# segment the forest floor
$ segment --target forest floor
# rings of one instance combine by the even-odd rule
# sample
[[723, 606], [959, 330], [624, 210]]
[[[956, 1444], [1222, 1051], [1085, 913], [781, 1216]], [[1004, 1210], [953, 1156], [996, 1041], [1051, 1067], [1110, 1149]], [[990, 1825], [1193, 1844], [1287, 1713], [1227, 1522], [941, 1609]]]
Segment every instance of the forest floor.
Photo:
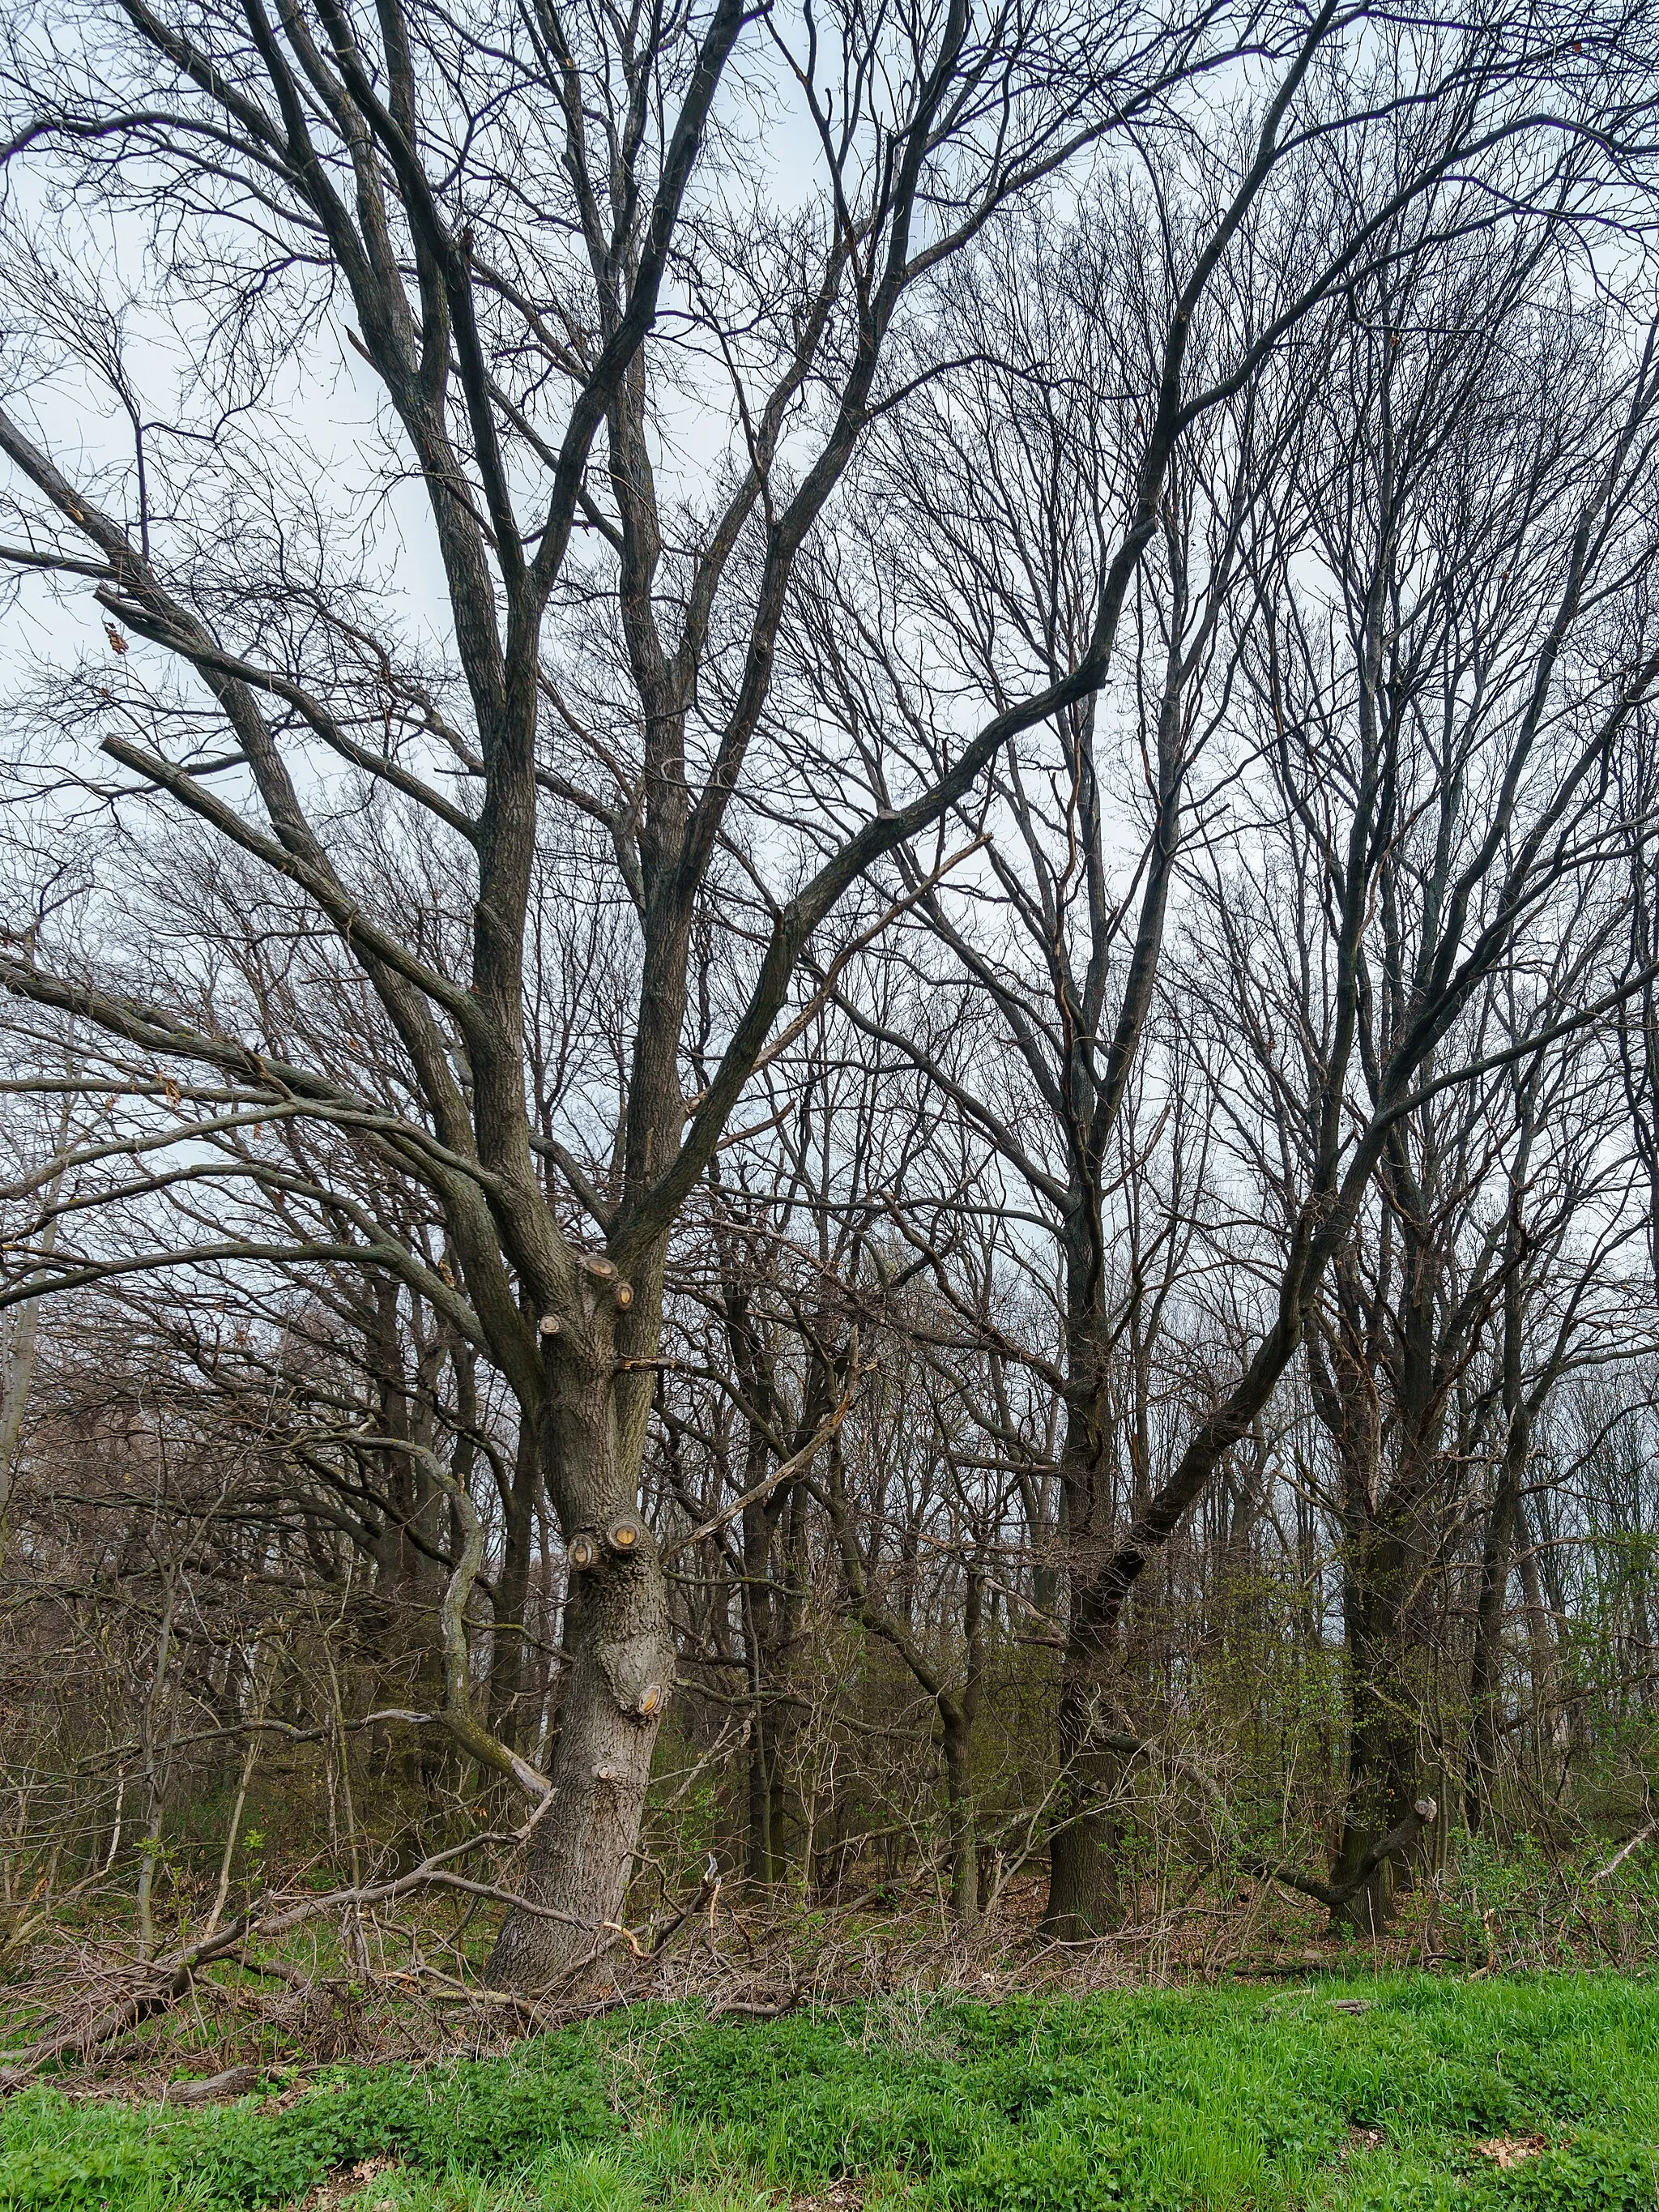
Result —
[[972, 1999], [915, 1992], [758, 2021], [712, 2018], [699, 2006], [650, 2003], [553, 2030], [485, 2057], [423, 2064], [336, 2065], [286, 2081], [270, 2074], [236, 2100], [202, 2106], [115, 2094], [74, 2098], [40, 2083], [0, 2106], [0, 2206], [6, 2212], [214, 2212], [285, 2205], [319, 2212], [1139, 2212], [1528, 2206], [1554, 2212], [1652, 2212], [1659, 2203], [1659, 1980], [1608, 1972], [1499, 1977], [1395, 1973], [1280, 1983]]

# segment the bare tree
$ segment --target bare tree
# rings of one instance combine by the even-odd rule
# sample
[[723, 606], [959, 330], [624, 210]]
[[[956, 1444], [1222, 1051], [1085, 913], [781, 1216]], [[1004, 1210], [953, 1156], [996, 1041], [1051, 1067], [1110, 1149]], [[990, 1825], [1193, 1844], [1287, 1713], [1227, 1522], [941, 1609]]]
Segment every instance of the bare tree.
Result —
[[[51, 405], [0, 424], [15, 482], [15, 569], [94, 592], [119, 676], [70, 671], [46, 714], [88, 730], [125, 781], [99, 797], [173, 810], [359, 972], [398, 1052], [391, 1099], [334, 1068], [272, 1050], [256, 1004], [191, 1000], [143, 962], [100, 963], [21, 916], [9, 987], [220, 1089], [215, 1109], [343, 1121], [424, 1188], [442, 1220], [451, 1281], [390, 1244], [372, 1262], [413, 1281], [508, 1380], [576, 1563], [550, 1813], [535, 1831], [536, 1915], [508, 1920], [495, 1971], [513, 1984], [544, 1978], [619, 1911], [668, 1675], [664, 1580], [637, 1499], [671, 1230], [719, 1143], [814, 930], [860, 872], [967, 791], [1011, 733], [1097, 686], [1191, 398], [1181, 386], [1186, 322], [1274, 166], [1299, 88], [1340, 22], [1334, 5], [1301, 21], [1041, 16], [953, 7], [915, 24], [778, 22], [720, 0], [708, 9], [626, 19], [545, 8], [472, 27], [410, 12], [163, 15], [137, 7], [88, 19], [69, 52], [26, 20], [9, 51], [9, 159], [40, 180], [15, 216], [14, 276], [40, 335], [12, 375], [91, 374], [130, 446], [71, 479]], [[1182, 87], [1243, 43], [1282, 69], [1168, 327], [1160, 409], [1145, 434], [1142, 488], [1075, 665], [992, 717], [892, 807], [866, 814], [814, 854], [811, 821], [766, 831], [774, 757], [757, 749], [798, 562], [873, 419], [902, 404], [909, 303], [988, 222], [1106, 133], [1176, 114]], [[593, 1009], [619, 1054], [606, 1130], [578, 1085], [555, 1135], [533, 1128], [526, 1070], [531, 917], [542, 854], [631, 905], [621, 981], [630, 1010]], [[337, 549], [374, 526], [379, 486], [342, 499], [338, 472], [282, 419], [337, 340], [368, 369], [385, 481], [419, 480], [442, 610], [433, 650]], [[758, 958], [740, 965], [709, 1077], [687, 1107], [681, 1054], [692, 930], [739, 854], [781, 841]], [[53, 208], [80, 195], [152, 240], [146, 286], [101, 289], [46, 243]], [[808, 176], [792, 214], [763, 204], [740, 85], [789, 103]], [[144, 332], [190, 360], [180, 404], [150, 396]], [[721, 457], [675, 484], [678, 415], [702, 422]], [[487, 1758], [488, 1732], [453, 1705], [447, 1721]]]
[[[1443, 180], [1445, 153], [1473, 128], [1492, 87], [1403, 137], [1382, 202], [1370, 200], [1364, 134], [1349, 144], [1325, 85], [1314, 167], [1285, 172], [1328, 217], [1311, 247], [1304, 220], [1281, 228], [1271, 193], [1251, 207], [1248, 301], [1184, 289], [1214, 234], [1200, 198], [1188, 240], [1165, 196], [1156, 252], [1130, 205], [1066, 226], [1037, 222], [953, 279], [969, 292], [991, 355], [941, 381], [938, 408], [906, 428], [872, 479], [872, 536], [881, 552], [862, 588], [832, 603], [801, 649], [808, 681], [837, 708], [879, 793], [891, 758], [930, 757], [963, 696], [994, 702], [1071, 663], [1119, 550], [1118, 515], [1137, 514], [1149, 548], [1130, 600], [1136, 631], [1121, 678], [1011, 743], [964, 827], [990, 842], [983, 872], [943, 881], [945, 832], [902, 856], [902, 886], [994, 1019], [988, 1083], [953, 1009], [911, 1013], [896, 1027], [875, 1022], [846, 988], [842, 1003], [875, 1041], [914, 1060], [1023, 1181], [1058, 1242], [1061, 1266], [1066, 1442], [1060, 1460], [1070, 1612], [1048, 1925], [1064, 1936], [1100, 1932], [1113, 1918], [1109, 1801], [1119, 1760], [1099, 1725], [1120, 1702], [1118, 1626], [1133, 1581], [1199, 1497], [1295, 1351], [1313, 1281], [1298, 1262], [1269, 1347], [1205, 1419], [1167, 1482], [1155, 1483], [1144, 1451], [1148, 1346], [1180, 1249], [1145, 1219], [1148, 1130], [1181, 1106], [1179, 1081], [1144, 1066], [1174, 887], [1187, 842], [1225, 827], [1225, 811], [1195, 784], [1218, 730], [1232, 718], [1241, 626], [1230, 611], [1242, 574], [1267, 560], [1285, 485], [1320, 450], [1303, 412], [1333, 367], [1327, 331], [1305, 319], [1334, 287], [1352, 301], [1388, 291], [1397, 258], [1435, 266], [1491, 222], [1486, 191]], [[1527, 174], [1547, 212], [1515, 246], [1517, 284], [1571, 234], [1560, 213], [1583, 185], [1574, 154]], [[1176, 406], [1188, 430], [1146, 514], [1138, 431], [1190, 377], [1198, 392]], [[1428, 1036], [1473, 984], [1463, 975], [1413, 1049], [1431, 1060]], [[1168, 1219], [1189, 1219], [1191, 1191], [1171, 1188]], [[1259, 365], [1292, 332], [1276, 374], [1243, 374]], [[1120, 1486], [1115, 1468], [1125, 1424], [1132, 1480]], [[1218, 763], [1224, 793], [1242, 757], [1234, 750]], [[1178, 362], [1162, 345], [1170, 327], [1183, 333]], [[1338, 1140], [1323, 1170], [1340, 1184]]]
[[[365, 1619], [414, 1700], [376, 1723], [435, 1731], [539, 1808], [490, 1971], [526, 1988], [617, 1940], [677, 1639], [675, 1334], [718, 1308], [724, 1343], [714, 1384], [747, 1431], [742, 1489], [709, 1452], [699, 1557], [738, 1523], [763, 1577], [790, 1518], [826, 1585], [896, 1655], [941, 1734], [958, 1905], [975, 1902], [973, 1793], [967, 1778], [992, 1603], [993, 1555], [1025, 1516], [1017, 1601], [1055, 1602], [1047, 1468], [995, 1401], [1011, 1364], [1059, 1382], [1067, 1604], [1050, 1924], [1100, 1923], [1093, 1823], [1127, 1753], [1100, 1734], [1129, 1591], [1244, 1437], [1295, 1349], [1436, 1058], [1544, 907], [1630, 825], [1608, 796], [1616, 759], [1654, 673], [1637, 568], [1653, 365], [1618, 325], [1601, 385], [1574, 387], [1529, 480], [1547, 495], [1511, 532], [1559, 596], [1526, 667], [1500, 653], [1483, 708], [1451, 744], [1468, 796], [1406, 990], [1380, 1026], [1362, 1020], [1373, 905], [1405, 805], [1380, 708], [1389, 594], [1403, 572], [1397, 530], [1342, 551], [1285, 480], [1310, 370], [1352, 370], [1370, 415], [1332, 408], [1309, 443], [1321, 488], [1368, 525], [1366, 469], [1427, 343], [1392, 307], [1404, 267], [1443, 271], [1521, 220], [1540, 257], [1617, 212], [1648, 88], [1637, 26], [1577, 8], [1405, 30], [1330, 5], [975, 10], [960, 0], [904, 19], [744, 9], [738, 0], [624, 16], [548, 0], [463, 22], [386, 1], [94, 10], [65, 32], [19, 15], [1, 61], [6, 243], [1, 558], [25, 622], [9, 744], [8, 1080], [57, 1135], [34, 1146], [5, 1200], [19, 1231], [0, 1303], [145, 1293], [238, 1306], [250, 1340], [196, 1344], [153, 1300], [156, 1359], [191, 1369], [191, 1419], [226, 1446], [246, 1437], [263, 1371], [285, 1396], [261, 1464], [275, 1486], [252, 1510], [319, 1582], [373, 1560]], [[1287, 1198], [1285, 1247], [1240, 1374], [1215, 1386], [1167, 1465], [1152, 1466], [1153, 1344], [1175, 1313], [1200, 1141], [1182, 1105], [1180, 1054], [1149, 1049], [1178, 858], [1214, 731], [1323, 883], [1333, 1009], [1310, 1054], [1307, 1120], [1318, 1131]], [[940, 945], [960, 985], [951, 1004], [1007, 1049], [1021, 1122], [943, 1051], [908, 1053], [875, 988], [908, 917], [938, 985]], [[171, 1788], [177, 1558], [160, 1603], [145, 1741], [145, 1820]], [[1063, 1278], [1058, 1347], [1002, 1328], [989, 1284], [1048, 1245]], [[885, 1329], [907, 1379], [891, 1516], [874, 1405], [851, 1422], [860, 1346]], [[1126, 890], [1115, 891], [1105, 750], [1126, 727], [1146, 775]], [[1304, 565], [1322, 562], [1330, 606], [1363, 605], [1351, 670], [1304, 652]], [[848, 1103], [823, 1091], [819, 1021], [849, 1022], [884, 1054]], [[966, 1188], [993, 1158], [1034, 1195], [979, 1250]], [[782, 1357], [759, 1342], [742, 1297], [757, 1280], [785, 1330]], [[811, 1223], [776, 1267], [756, 1271], [744, 1238]], [[1251, 714], [1235, 714], [1226, 642], [1258, 653]], [[775, 1133], [756, 1206], [726, 1161]], [[1461, 451], [1489, 458], [1507, 415], [1480, 410]], [[543, 1631], [563, 1590], [556, 1682], [538, 1675]], [[981, 900], [1010, 920], [1010, 945], [972, 926]]]
[[[1637, 327], [1608, 392], [1607, 329], [1558, 292], [1554, 313], [1539, 313], [1536, 239], [1504, 248], [1462, 248], [1445, 262], [1405, 257], [1356, 308], [1339, 345], [1325, 465], [1305, 471], [1311, 529], [1261, 581], [1261, 632], [1246, 658], [1283, 815], [1256, 849], [1259, 888], [1217, 872], [1206, 954], [1231, 979], [1211, 1015], [1224, 1052], [1244, 1039], [1254, 1060], [1237, 1093], [1261, 1117], [1246, 1145], [1284, 1231], [1276, 1343], [1286, 1360], [1309, 1324], [1314, 1395], [1342, 1468], [1346, 1622], [1352, 1681], [1349, 1811], [1334, 1884], [1372, 1867], [1344, 1907], [1372, 1926], [1388, 1917], [1391, 1870], [1372, 1856], [1382, 1834], [1407, 1844], [1422, 1788], [1431, 1609], [1480, 1409], [1465, 1400], [1459, 1437], [1448, 1432], [1477, 1351], [1500, 1325], [1507, 1338], [1509, 1449], [1526, 1458], [1528, 1399], [1558, 1376], [1584, 1315], [1565, 1291], [1540, 1376], [1523, 1384], [1528, 1202], [1516, 1194], [1543, 1164], [1535, 1138], [1540, 1083], [1571, 1097], [1585, 1077], [1560, 1050], [1622, 1000], [1607, 885], [1641, 825], [1618, 769], [1656, 675], [1652, 636], [1632, 588], [1649, 553], [1642, 502], [1652, 459], [1653, 346]], [[1533, 1228], [1563, 1273], [1568, 1232], [1588, 1238], [1587, 1282], [1627, 1233], [1619, 1157], [1597, 1160], [1601, 1117], [1578, 1098], [1565, 1145], [1588, 1146]], [[1330, 579], [1328, 601], [1291, 575], [1304, 554]], [[1594, 1194], [1610, 1172], [1616, 1189], [1598, 1227]], [[1534, 430], [1543, 386], [1552, 392], [1548, 429]], [[1489, 1594], [1510, 1539], [1499, 1522]]]

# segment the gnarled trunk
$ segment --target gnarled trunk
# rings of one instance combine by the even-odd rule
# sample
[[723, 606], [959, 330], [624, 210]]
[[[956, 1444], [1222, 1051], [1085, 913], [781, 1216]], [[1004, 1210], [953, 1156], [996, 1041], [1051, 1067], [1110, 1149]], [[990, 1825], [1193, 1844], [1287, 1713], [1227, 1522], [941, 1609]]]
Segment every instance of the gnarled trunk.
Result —
[[574, 1577], [566, 1617], [563, 1692], [556, 1748], [551, 1768], [552, 1802], [536, 1826], [518, 1887], [539, 1912], [510, 1910], [489, 1959], [486, 1977], [494, 1986], [518, 1990], [540, 1989], [606, 1948], [620, 1924], [637, 1847], [651, 1764], [671, 1667], [665, 1582], [654, 1545], [647, 1534], [627, 1557], [602, 1554], [602, 1562]]

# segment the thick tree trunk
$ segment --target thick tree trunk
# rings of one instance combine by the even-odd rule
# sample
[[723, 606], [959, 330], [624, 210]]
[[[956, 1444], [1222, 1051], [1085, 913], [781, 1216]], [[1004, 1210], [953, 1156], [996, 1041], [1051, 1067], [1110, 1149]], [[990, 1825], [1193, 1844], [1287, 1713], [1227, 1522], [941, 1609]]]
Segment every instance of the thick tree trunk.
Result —
[[553, 1802], [537, 1823], [520, 1887], [543, 1912], [509, 1911], [489, 1958], [487, 1977], [495, 1989], [540, 1989], [603, 1950], [622, 1922], [664, 1701], [668, 1695], [668, 1590], [652, 1539], [641, 1532], [629, 1559], [602, 1553], [602, 1561], [575, 1577], [564, 1617], [564, 1687], [553, 1770]]
[[[1361, 1543], [1350, 1562], [1346, 1630], [1350, 1679], [1350, 1721], [1346, 1789], [1340, 1840], [1333, 1874], [1333, 1887], [1349, 1881], [1373, 1844], [1407, 1820], [1417, 1798], [1419, 1739], [1419, 1676], [1406, 1597], [1410, 1564], [1401, 1547], [1391, 1537], [1374, 1535]], [[1393, 1916], [1403, 1873], [1395, 1857], [1383, 1859], [1364, 1884], [1333, 1911], [1334, 1923], [1368, 1937], [1383, 1933]]]
[[1124, 1918], [1121, 1877], [1122, 1821], [1115, 1804], [1122, 1778], [1121, 1756], [1100, 1740], [1109, 1723], [1117, 1656], [1115, 1620], [1103, 1619], [1092, 1577], [1085, 1578], [1095, 1548], [1074, 1547], [1067, 1645], [1063, 1659], [1059, 1718], [1060, 1772], [1051, 1826], [1049, 1886], [1042, 1920], [1043, 1933], [1055, 1942], [1085, 1942], [1115, 1932]]
[[672, 1651], [665, 1578], [655, 1541], [637, 1510], [638, 1448], [617, 1419], [612, 1325], [601, 1316], [586, 1343], [554, 1376], [547, 1442], [558, 1463], [558, 1491], [576, 1525], [566, 1528], [569, 1583], [562, 1640], [560, 1720], [550, 1775], [552, 1801], [538, 1821], [516, 1887], [538, 1911], [509, 1910], [485, 1971], [492, 1985], [521, 1990], [539, 1989], [575, 1971], [616, 1940], [636, 1851], [653, 1748], [672, 1679]]
[[1102, 1686], [1100, 1670], [1088, 1664], [1086, 1652], [1067, 1652], [1059, 1716], [1061, 1773], [1051, 1825], [1049, 1884], [1042, 1920], [1042, 1933], [1055, 1942], [1086, 1942], [1116, 1931], [1123, 1918], [1121, 1872], [1122, 1826], [1113, 1802], [1121, 1778], [1121, 1759], [1098, 1743]]
[[552, 1771], [553, 1802], [537, 1826], [520, 1884], [524, 1895], [561, 1920], [514, 1909], [507, 1916], [489, 1960], [486, 1978], [495, 1987], [533, 1990], [574, 1970], [608, 1945], [621, 1921], [635, 1852], [670, 1663], [665, 1581], [648, 1535], [630, 1557], [610, 1558], [576, 1577], [566, 1617], [562, 1709]]

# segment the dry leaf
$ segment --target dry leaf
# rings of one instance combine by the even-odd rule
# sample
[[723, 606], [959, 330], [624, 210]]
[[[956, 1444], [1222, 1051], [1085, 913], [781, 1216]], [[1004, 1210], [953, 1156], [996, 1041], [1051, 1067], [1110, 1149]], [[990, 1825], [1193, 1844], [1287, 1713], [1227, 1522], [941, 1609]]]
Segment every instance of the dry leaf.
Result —
[[1500, 2168], [1506, 2169], [1518, 2166], [1527, 2160], [1550, 2148], [1549, 2140], [1542, 2135], [1532, 2134], [1517, 2137], [1498, 2137], [1476, 2142], [1473, 2148], [1477, 2154], [1491, 2160]]
[[359, 2161], [349, 2168], [343, 2170], [313, 2191], [299, 2209], [299, 2212], [335, 2212], [372, 2180], [394, 2171], [396, 2160], [387, 2156], [374, 2156]]

